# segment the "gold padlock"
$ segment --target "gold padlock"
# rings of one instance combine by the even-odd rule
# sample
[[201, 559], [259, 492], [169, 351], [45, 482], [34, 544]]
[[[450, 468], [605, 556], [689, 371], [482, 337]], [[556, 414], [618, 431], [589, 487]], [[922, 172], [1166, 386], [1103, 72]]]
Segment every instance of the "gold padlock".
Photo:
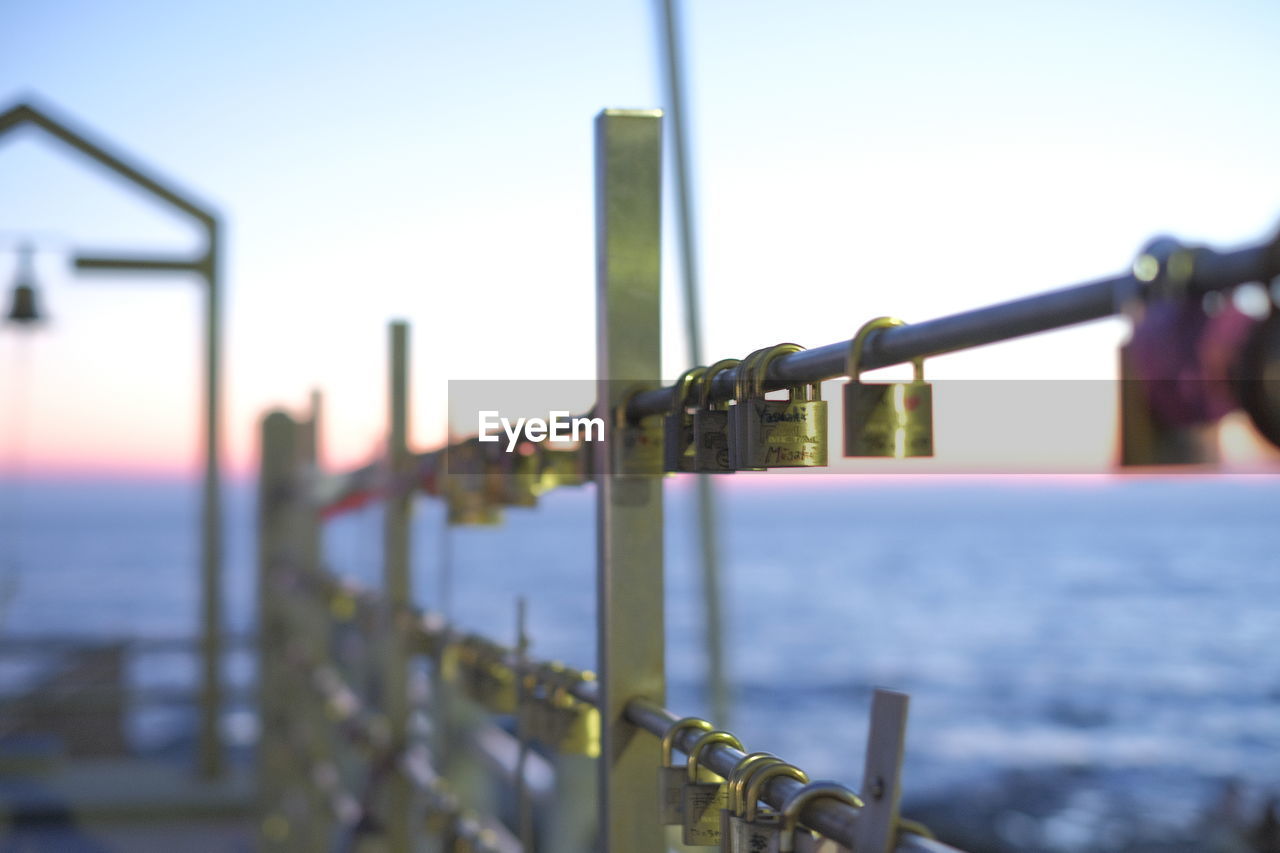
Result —
[[781, 759], [768, 752], [755, 752], [747, 755], [737, 763], [727, 778], [725, 805], [721, 812], [720, 828], [721, 836], [721, 850], [730, 853], [743, 849], [737, 844], [738, 825], [741, 821], [741, 802], [743, 781], [752, 769], [773, 763], [783, 763]]
[[862, 351], [869, 334], [880, 329], [905, 325], [903, 321], [889, 317], [878, 317], [863, 325], [852, 340], [847, 363], [847, 372], [850, 379], [844, 386], [844, 456], [849, 457], [888, 457], [892, 458], [931, 457], [933, 453], [932, 386], [923, 378], [923, 358], [913, 359], [914, 376], [911, 382], [863, 383], [860, 378]]
[[[705, 748], [714, 743], [723, 743], [742, 751], [742, 743], [731, 733], [723, 731], [711, 731], [700, 736], [688, 753], [686, 783], [682, 791], [682, 801], [681, 812], [684, 844], [691, 846], [720, 846], [720, 810], [724, 807], [726, 792], [723, 778], [698, 765], [698, 759]], [[709, 773], [710, 779], [702, 781]]]
[[772, 853], [777, 850], [781, 823], [780, 814], [767, 806], [762, 810], [758, 806], [764, 784], [771, 779], [784, 776], [808, 784], [809, 778], [803, 771], [789, 764], [779, 763], [758, 766], [758, 770], [750, 773], [741, 798], [741, 820], [739, 824], [738, 842], [742, 851], [768, 851]]
[[499, 655], [490, 650], [484, 650], [474, 663], [473, 698], [491, 712], [501, 714], [512, 714], [517, 712], [517, 685], [515, 672], [502, 661]]
[[779, 853], [797, 853], [797, 828], [800, 813], [807, 804], [813, 800], [821, 798], [834, 799], [856, 808], [862, 808], [864, 804], [860, 797], [849, 789], [836, 783], [819, 781], [809, 784], [795, 792], [784, 804], [782, 812]]
[[729, 407], [723, 404], [717, 406], [712, 403], [710, 395], [712, 383], [717, 375], [725, 370], [736, 367], [741, 363], [738, 359], [723, 359], [706, 368], [698, 384], [698, 406], [692, 417], [692, 426], [694, 450], [693, 470], [704, 473], [733, 473], [734, 469], [730, 462]]
[[589, 445], [585, 445], [575, 449], [558, 449], [544, 448], [540, 455], [541, 467], [537, 481], [536, 492], [540, 495], [562, 486], [581, 486], [588, 477], [579, 455], [590, 453]]
[[678, 825], [682, 823], [682, 791], [686, 781], [686, 767], [672, 765], [672, 758], [675, 739], [682, 730], [691, 728], [707, 732], [713, 731], [713, 726], [707, 721], [699, 718], [685, 717], [671, 724], [664, 734], [661, 743], [661, 755], [662, 765], [658, 771], [660, 820], [663, 825]]
[[448, 447], [446, 453], [446, 469], [441, 490], [446, 499], [448, 512], [446, 517], [450, 525], [494, 525], [501, 523], [501, 511], [488, 497], [485, 480], [486, 471], [484, 450], [475, 439]]
[[485, 495], [489, 502], [500, 506], [533, 507], [537, 505], [538, 487], [542, 465], [542, 449], [540, 445], [522, 440], [509, 452], [498, 444], [488, 446], [484, 462]]
[[694, 470], [693, 420], [689, 410], [691, 393], [697, 388], [706, 368], [695, 367], [682, 374], [673, 387], [673, 399], [671, 411], [664, 416], [664, 437], [663, 441], [664, 469], [668, 472], [690, 472]]
[[744, 450], [740, 458], [747, 468], [766, 467], [823, 467], [827, 465], [827, 404], [821, 400], [819, 384], [790, 388], [788, 401], [765, 400], [765, 379], [769, 364], [779, 356], [802, 351], [802, 347], [795, 344], [780, 344], [762, 352], [747, 371], [750, 387], [742, 417], [746, 422]]
[[546, 678], [544, 698], [547, 716], [547, 729], [542, 740], [545, 745], [559, 753], [598, 757], [600, 741], [600, 719], [598, 709], [593, 705], [578, 698], [570, 693], [571, 686], [577, 682], [593, 680], [595, 675], [588, 673], [579, 673], [567, 668], [560, 668], [544, 674]]
[[517, 730], [520, 738], [526, 742], [537, 742], [545, 745], [548, 740], [549, 722], [539, 673], [528, 672], [522, 677], [521, 690], [518, 695]]
[[549, 662], [540, 666], [533, 672], [524, 692], [525, 704], [520, 711], [525, 715], [524, 728], [530, 740], [535, 740], [552, 750], [556, 749], [565, 732], [565, 722], [554, 706], [554, 695], [558, 682], [567, 668], [561, 662]]

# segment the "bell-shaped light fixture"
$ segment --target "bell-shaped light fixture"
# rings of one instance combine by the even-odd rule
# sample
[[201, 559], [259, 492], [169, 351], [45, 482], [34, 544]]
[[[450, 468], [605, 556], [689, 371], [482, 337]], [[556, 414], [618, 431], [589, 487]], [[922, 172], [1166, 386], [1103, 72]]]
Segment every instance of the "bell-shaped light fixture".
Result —
[[20, 257], [17, 274], [14, 281], [9, 310], [6, 316], [8, 322], [24, 325], [34, 324], [43, 320], [38, 307], [33, 260], [34, 250], [28, 243], [19, 248]]

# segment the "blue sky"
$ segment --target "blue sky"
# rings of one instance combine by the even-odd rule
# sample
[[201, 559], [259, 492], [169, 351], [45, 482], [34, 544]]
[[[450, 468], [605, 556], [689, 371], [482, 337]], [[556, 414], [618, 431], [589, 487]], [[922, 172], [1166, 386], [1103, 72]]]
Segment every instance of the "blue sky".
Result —
[[[334, 456], [351, 462], [373, 443], [381, 422], [386, 320], [404, 316], [414, 322], [415, 436], [423, 445], [439, 438], [448, 378], [589, 378], [593, 366], [591, 119], [600, 108], [661, 105], [653, 10], [649, 2], [453, 3], [74, 3], [9, 0], [0, 6], [0, 104], [35, 95], [219, 207], [227, 220], [229, 443], [238, 466], [248, 465], [258, 411], [274, 403], [301, 404], [312, 385], [327, 390]], [[685, 9], [708, 357], [726, 357], [784, 339], [814, 346], [849, 337], [865, 318], [886, 312], [914, 321], [1115, 272], [1155, 233], [1228, 244], [1259, 239], [1280, 220], [1280, 113], [1275, 109], [1280, 11], [1271, 3], [1066, 3], [698, 2]], [[62, 255], [70, 245], [117, 250], [191, 245], [190, 231], [28, 134], [0, 143], [0, 250], [34, 234], [55, 326], [29, 344], [36, 439], [49, 452], [84, 437], [73, 426], [93, 417], [100, 451], [154, 455], [179, 466], [194, 458], [199, 302], [192, 286], [71, 278]], [[1124, 326], [1115, 321], [938, 359], [928, 367], [934, 377], [1110, 377]], [[685, 368], [676, 276], [667, 276], [666, 373]], [[13, 359], [16, 339], [0, 331], [0, 358]], [[0, 273], [7, 282], [12, 256], [0, 251]]]

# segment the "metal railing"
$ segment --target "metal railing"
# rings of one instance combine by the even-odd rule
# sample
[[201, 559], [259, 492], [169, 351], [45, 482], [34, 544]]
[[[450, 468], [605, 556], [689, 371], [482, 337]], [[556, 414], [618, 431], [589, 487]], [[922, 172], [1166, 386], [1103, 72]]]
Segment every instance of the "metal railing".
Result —
[[[548, 803], [554, 820], [575, 821], [564, 777], [581, 776], [583, 764], [561, 758], [578, 754], [594, 776], [595, 834], [580, 847], [618, 853], [665, 850], [671, 842], [660, 816], [702, 826], [710, 834], [724, 804], [720, 849], [739, 849], [734, 807], [765, 803], [772, 811], [756, 820], [776, 849], [791, 850], [783, 822], [799, 820], [799, 849], [875, 852], [952, 850], [898, 815], [907, 697], [880, 690], [874, 700], [864, 776], [859, 788], [808, 785], [796, 767], [770, 774], [730, 736], [705, 737], [713, 724], [681, 717], [666, 708], [663, 618], [663, 485], [657, 470], [633, 471], [624, 434], [649, 418], [673, 412], [681, 387], [659, 384], [660, 114], [646, 111], [605, 111], [596, 122], [598, 302], [597, 414], [605, 421], [605, 440], [541, 456], [533, 469], [485, 455], [470, 441], [415, 455], [408, 450], [408, 326], [392, 324], [388, 449], [385, 461], [339, 475], [324, 475], [315, 464], [320, 401], [301, 422], [278, 410], [263, 418], [259, 513], [263, 838], [266, 849], [322, 849], [339, 836], [376, 836], [391, 850], [532, 850], [531, 803]], [[595, 484], [597, 549], [597, 675], [527, 658], [522, 641], [512, 648], [462, 632], [414, 606], [409, 593], [410, 501], [417, 492], [446, 498], [454, 522], [487, 522], [520, 478], [540, 489], [587, 481]], [[877, 330], [865, 338], [861, 366], [872, 369], [1097, 319], [1155, 295], [1194, 295], [1272, 279], [1280, 270], [1277, 243], [1221, 253], [1160, 241], [1144, 250], [1131, 273], [923, 323]], [[342, 582], [325, 569], [319, 545], [322, 518], [371, 500], [386, 501], [382, 590], [375, 594]], [[457, 755], [485, 753], [516, 790], [508, 824], [464, 809]], [[774, 358], [761, 376], [770, 390], [845, 375], [851, 340]], [[710, 380], [708, 401], [738, 400], [749, 367], [726, 368]], [[475, 721], [476, 708], [509, 718], [516, 737]], [[689, 756], [689, 767], [662, 772], [664, 742]], [[549, 765], [529, 756], [532, 739], [554, 758]], [[577, 848], [559, 841], [556, 853]]]

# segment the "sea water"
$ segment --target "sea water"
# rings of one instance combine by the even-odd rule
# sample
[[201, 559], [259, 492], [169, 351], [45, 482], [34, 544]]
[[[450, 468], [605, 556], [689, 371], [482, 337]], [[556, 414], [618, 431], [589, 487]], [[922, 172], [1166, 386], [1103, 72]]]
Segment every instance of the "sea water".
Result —
[[[1058, 850], [1121, 849], [1125, 835], [1178, 838], [1196, 825], [1224, 784], [1237, 780], [1251, 809], [1280, 785], [1280, 478], [921, 478], [789, 477], [771, 474], [717, 479], [727, 657], [734, 702], [730, 726], [749, 748], [773, 751], [818, 776], [859, 784], [871, 689], [883, 686], [912, 695], [905, 778], [907, 803], [943, 815], [952, 803], [1017, 847]], [[0, 587], [5, 635], [166, 636], [193, 635], [198, 603], [198, 487], [190, 482], [31, 481], [0, 483]], [[464, 627], [513, 643], [517, 597], [527, 598], [533, 654], [588, 669], [595, 665], [595, 491], [586, 487], [549, 494], [535, 510], [509, 509], [502, 527], [447, 530], [437, 502], [420, 500], [415, 517], [413, 567], [416, 597]], [[705, 714], [705, 621], [693, 490], [672, 478], [666, 488], [665, 548], [669, 707], [681, 714]], [[244, 634], [253, 629], [253, 490], [247, 483], [227, 489], [227, 629]], [[376, 507], [337, 518], [326, 527], [325, 553], [332, 569], [377, 586], [382, 518]], [[173, 709], [135, 718], [133, 736], [143, 747], [190, 735], [190, 713]], [[141, 685], [194, 684], [190, 660], [162, 657], [132, 673]], [[230, 678], [245, 689], [252, 685], [252, 655], [230, 659]]]

